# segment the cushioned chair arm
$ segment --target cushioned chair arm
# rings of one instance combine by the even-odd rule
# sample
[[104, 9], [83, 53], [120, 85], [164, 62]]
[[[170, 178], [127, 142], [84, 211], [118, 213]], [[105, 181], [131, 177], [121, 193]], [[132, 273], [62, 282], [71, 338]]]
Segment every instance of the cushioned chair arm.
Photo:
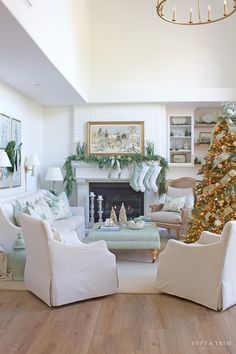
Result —
[[221, 240], [222, 240], [222, 235], [217, 234], [206, 231], [203, 231], [201, 234], [201, 235], [198, 241], [196, 242], [199, 244], [208, 244], [218, 242]]
[[164, 204], [156, 204], [154, 205], [150, 205], [151, 211], [152, 212], [157, 212], [162, 210]]
[[73, 216], [77, 216], [81, 215], [84, 216], [84, 208], [82, 207], [70, 207], [71, 211]]
[[215, 264], [220, 263], [222, 256], [222, 243], [206, 244], [206, 245], [194, 243], [195, 244], [187, 244], [174, 240], [169, 240], [167, 244], [166, 249], [159, 255], [161, 263], [162, 262], [169, 265], [167, 266], [179, 269], [185, 269], [187, 272], [190, 265], [189, 272], [196, 273], [201, 269], [204, 275], [204, 266], [210, 272], [214, 272], [211, 274], [215, 274], [216, 270], [214, 267]]

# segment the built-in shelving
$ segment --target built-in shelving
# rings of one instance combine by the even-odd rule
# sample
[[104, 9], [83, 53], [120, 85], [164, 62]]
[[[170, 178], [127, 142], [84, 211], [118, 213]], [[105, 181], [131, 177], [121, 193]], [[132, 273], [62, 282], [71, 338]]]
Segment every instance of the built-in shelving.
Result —
[[169, 135], [168, 143], [168, 154], [169, 164], [173, 166], [177, 166], [181, 167], [188, 166], [193, 166], [193, 115], [182, 115], [180, 116], [176, 115], [172, 115], [168, 117], [168, 137]]

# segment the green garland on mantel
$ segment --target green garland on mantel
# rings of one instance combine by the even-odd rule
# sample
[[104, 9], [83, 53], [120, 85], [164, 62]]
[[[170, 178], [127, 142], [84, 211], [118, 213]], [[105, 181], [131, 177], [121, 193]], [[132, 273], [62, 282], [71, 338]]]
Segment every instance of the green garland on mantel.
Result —
[[159, 195], [165, 193], [166, 178], [166, 174], [168, 169], [168, 163], [166, 159], [158, 155], [154, 155], [153, 152], [146, 155], [137, 154], [127, 155], [106, 156], [96, 155], [86, 155], [86, 147], [84, 143], [82, 146], [78, 142], [76, 150], [76, 154], [69, 155], [66, 160], [63, 168], [66, 172], [64, 180], [66, 193], [69, 197], [72, 193], [73, 189], [73, 181], [74, 183], [72, 162], [77, 162], [81, 161], [92, 164], [96, 164], [100, 169], [104, 168], [108, 169], [108, 177], [110, 178], [113, 170], [119, 171], [119, 177], [122, 169], [129, 166], [130, 164], [137, 163], [154, 161], [158, 161], [162, 169], [157, 179], [157, 183], [158, 187]]

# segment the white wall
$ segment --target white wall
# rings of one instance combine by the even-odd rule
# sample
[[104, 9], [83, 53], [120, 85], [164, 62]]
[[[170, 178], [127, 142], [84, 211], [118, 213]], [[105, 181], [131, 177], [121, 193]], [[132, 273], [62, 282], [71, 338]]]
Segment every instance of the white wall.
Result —
[[[9, 189], [0, 189], [0, 198], [4, 198], [14, 194], [25, 192], [25, 176], [23, 168], [25, 157], [32, 153], [36, 153], [43, 164], [43, 110], [40, 105], [6, 85], [0, 82], [0, 101], [1, 113], [2, 113], [22, 121], [22, 185], [23, 186]], [[28, 191], [35, 191], [40, 181], [40, 168], [37, 168], [35, 177], [31, 177], [29, 171], [28, 178]]]
[[166, 138], [166, 110], [165, 105], [148, 103], [132, 104], [122, 104], [105, 104], [83, 105], [75, 106], [74, 129], [74, 136], [73, 138], [74, 142], [86, 142], [86, 131], [87, 127], [86, 122], [89, 121], [144, 121], [144, 131], [145, 141], [150, 140], [154, 142], [155, 146], [155, 152], [163, 156], [166, 156], [165, 142]]
[[1, 0], [32, 38], [53, 64], [79, 93], [83, 98], [87, 98], [89, 71], [89, 3], [87, 0], [30, 0], [32, 7], [28, 6], [26, 1], [22, 0]]
[[232, 45], [232, 35], [235, 31], [235, 15], [221, 22], [204, 26], [178, 26], [167, 23], [158, 18], [155, 10], [156, 0], [147, 1], [139, 0], [102, 0], [98, 1], [94, 0], [91, 4], [91, 81], [90, 102], [126, 102], [203, 101], [209, 101], [236, 100], [236, 88], [235, 55], [236, 47]]
[[[64, 164], [65, 160], [69, 154], [74, 153], [73, 132], [73, 108], [67, 107], [44, 107], [44, 151], [43, 156], [44, 164], [42, 174], [42, 185], [47, 188], [51, 188], [52, 184], [44, 180], [46, 175], [47, 169], [54, 166], [62, 168]], [[63, 190], [63, 186], [61, 182], [57, 182], [56, 187], [57, 191]], [[63, 174], [65, 172], [62, 170]]]

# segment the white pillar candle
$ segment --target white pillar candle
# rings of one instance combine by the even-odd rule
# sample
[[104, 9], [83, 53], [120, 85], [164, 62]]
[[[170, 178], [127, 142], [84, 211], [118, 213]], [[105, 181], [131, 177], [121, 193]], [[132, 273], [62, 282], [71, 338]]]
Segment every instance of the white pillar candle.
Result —
[[191, 7], [190, 12], [190, 18], [189, 23], [190, 23], [194, 22], [192, 20], [193, 13], [193, 9]]
[[174, 21], [175, 23], [176, 19], [176, 9], [177, 8], [173, 7], [173, 16], [172, 21]]
[[224, 16], [227, 16], [227, 2], [228, 1], [224, 0]]
[[211, 19], [211, 8], [212, 7], [208, 6], [208, 20], [210, 23]]

